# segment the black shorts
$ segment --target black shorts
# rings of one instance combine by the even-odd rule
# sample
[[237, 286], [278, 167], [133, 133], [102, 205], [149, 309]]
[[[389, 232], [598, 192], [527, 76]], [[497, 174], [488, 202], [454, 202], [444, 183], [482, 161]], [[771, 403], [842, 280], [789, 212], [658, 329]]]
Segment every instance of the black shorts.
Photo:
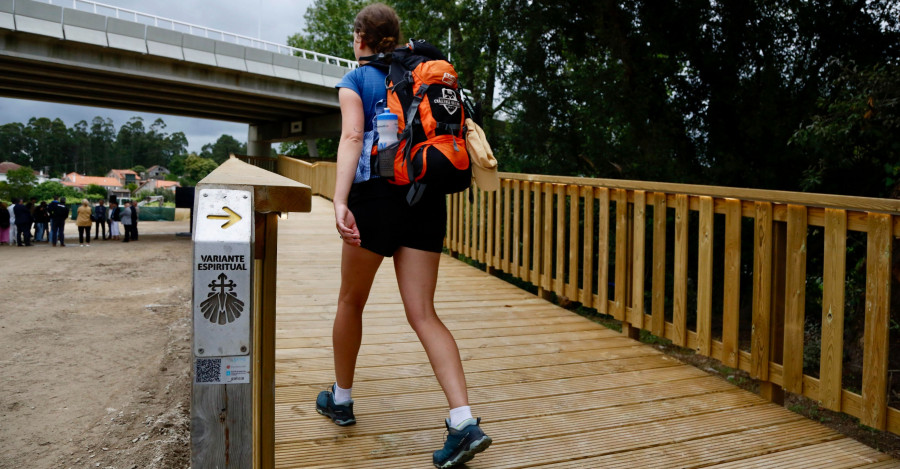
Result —
[[431, 195], [426, 193], [418, 203], [410, 208], [405, 198], [410, 186], [394, 186], [381, 177], [364, 182], [352, 184], [348, 200], [348, 206], [356, 221], [360, 234], [361, 246], [379, 255], [391, 257], [400, 246], [431, 252], [441, 252], [443, 248], [446, 224], [446, 198], [442, 195]]

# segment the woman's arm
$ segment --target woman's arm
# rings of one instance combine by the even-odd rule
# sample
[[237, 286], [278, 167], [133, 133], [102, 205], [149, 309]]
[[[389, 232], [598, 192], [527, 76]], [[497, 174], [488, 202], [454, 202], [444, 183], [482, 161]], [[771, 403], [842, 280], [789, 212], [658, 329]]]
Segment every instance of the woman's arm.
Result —
[[335, 192], [333, 198], [337, 229], [346, 242], [359, 245], [359, 233], [353, 216], [347, 207], [348, 197], [362, 150], [364, 135], [364, 111], [360, 96], [350, 89], [342, 88], [338, 91], [342, 118], [342, 130], [337, 155], [337, 168]]

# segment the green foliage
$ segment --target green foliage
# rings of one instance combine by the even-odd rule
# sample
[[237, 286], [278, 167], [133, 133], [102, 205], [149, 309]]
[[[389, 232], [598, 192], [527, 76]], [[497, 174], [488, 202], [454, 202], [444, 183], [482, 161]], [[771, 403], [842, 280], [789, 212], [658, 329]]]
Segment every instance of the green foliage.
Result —
[[133, 167], [132, 166], [131, 170], [140, 175], [142, 173], [146, 172], [147, 168], [142, 165], [137, 165]]
[[304, 17], [306, 26], [304, 30], [287, 38], [287, 44], [291, 46], [351, 60], [355, 60], [352, 45], [352, 25], [356, 15], [369, 2], [356, 0], [316, 0], [305, 12]]
[[153, 195], [162, 196], [164, 203], [174, 203], [175, 199], [175, 195], [174, 191], [169, 190], [161, 188], [158, 188], [153, 191]]
[[218, 163], [212, 159], [194, 155], [192, 154], [185, 159], [184, 166], [184, 176], [182, 182], [182, 186], [193, 186], [207, 175], [218, 167]]
[[[788, 143], [796, 129], [818, 112], [822, 97], [839, 96], [841, 64], [851, 58], [862, 70], [897, 59], [900, 46], [895, 2], [870, 2], [865, 6], [851, 2], [666, 2], [663, 15], [657, 1], [615, 2], [611, 0], [584, 2], [537, 0], [526, 4], [516, 3], [507, 12], [513, 34], [502, 50], [510, 69], [504, 86], [513, 92], [509, 141], [500, 143], [502, 162], [532, 172], [797, 190], [821, 156]], [[840, 187], [824, 176], [818, 190], [865, 193], [872, 184], [856, 182]], [[891, 146], [898, 136], [884, 136]], [[846, 160], [852, 156], [839, 148]]]
[[132, 182], [125, 185], [125, 188], [133, 195], [134, 195], [138, 188], [137, 184]]
[[[339, 138], [321, 138], [316, 140], [316, 147], [319, 158], [328, 159], [336, 159], [337, 150], [339, 142]], [[295, 142], [282, 142], [279, 146], [279, 153], [299, 158], [309, 158], [309, 149], [305, 141], [297, 141]]]
[[141, 117], [134, 117], [117, 130], [111, 119], [104, 119], [98, 116], [88, 122], [81, 120], [68, 129], [61, 119], [32, 118], [26, 123], [11, 123], [0, 125], [0, 159], [45, 170], [53, 177], [60, 177], [70, 172], [92, 175], [102, 175], [113, 169], [161, 165], [170, 168], [169, 162], [186, 153], [188, 142], [183, 132], [167, 133], [165, 121], [157, 119], [147, 129]]
[[88, 195], [96, 195], [100, 199], [105, 199], [108, 195], [107, 189], [101, 186], [94, 184], [90, 184], [84, 188], [84, 193]]
[[832, 92], [818, 99], [816, 113], [809, 118], [807, 123], [793, 134], [791, 143], [809, 156], [813, 163], [804, 171], [802, 183], [805, 190], [851, 193], [874, 196], [900, 196], [898, 186], [900, 179], [900, 122], [900, 64], [878, 64], [865, 69], [850, 63], [841, 67], [840, 73], [830, 86]]
[[184, 154], [179, 154], [172, 158], [168, 167], [170, 174], [166, 177], [178, 177], [184, 174], [184, 162], [188, 155]]
[[229, 135], [221, 135], [215, 143], [207, 144], [202, 147], [200, 157], [213, 160], [216, 164], [221, 164], [229, 158], [231, 153], [238, 154], [246, 154], [246, 144], [238, 141], [233, 137]]
[[51, 201], [55, 195], [56, 196], [65, 197], [70, 200], [74, 200], [81, 197], [81, 193], [73, 188], [67, 187], [56, 181], [46, 181], [33, 187], [27, 197], [36, 197], [38, 201]]
[[27, 197], [31, 189], [37, 182], [37, 178], [34, 174], [34, 170], [26, 165], [21, 167], [7, 172], [8, 193], [10, 197], [14, 198], [19, 197]]

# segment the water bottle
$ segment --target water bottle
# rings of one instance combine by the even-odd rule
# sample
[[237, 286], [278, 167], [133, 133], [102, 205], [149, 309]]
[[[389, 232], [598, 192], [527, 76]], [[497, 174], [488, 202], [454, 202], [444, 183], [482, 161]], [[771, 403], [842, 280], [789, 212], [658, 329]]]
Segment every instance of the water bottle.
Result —
[[386, 108], [383, 113], [376, 116], [376, 128], [379, 138], [378, 149], [380, 150], [396, 142], [397, 142], [398, 128], [398, 116]]
[[394, 176], [394, 161], [397, 150], [396, 145], [392, 150], [382, 151], [386, 148], [398, 141], [398, 116], [385, 108], [384, 112], [376, 116], [376, 130], [378, 134], [378, 175], [389, 178]]

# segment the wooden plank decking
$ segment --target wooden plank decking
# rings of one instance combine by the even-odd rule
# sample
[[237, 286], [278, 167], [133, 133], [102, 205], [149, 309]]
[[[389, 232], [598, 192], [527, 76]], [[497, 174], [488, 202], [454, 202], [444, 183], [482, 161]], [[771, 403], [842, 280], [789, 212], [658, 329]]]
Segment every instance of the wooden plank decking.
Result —
[[[806, 467], [813, 468], [900, 467], [900, 462], [695, 368], [547, 302], [450, 257], [443, 256], [436, 302], [438, 313], [455, 335], [464, 361], [471, 405], [495, 443], [466, 466], [473, 468], [551, 467], [556, 468]], [[293, 214], [279, 225], [276, 378], [276, 466], [283, 468], [422, 468], [431, 467], [431, 453], [442, 445], [447, 404], [417, 338], [405, 320], [390, 261], [379, 272], [364, 316], [364, 336], [354, 388], [357, 425], [341, 429], [314, 411], [316, 393], [332, 383], [331, 328], [339, 284], [340, 241], [335, 230], [331, 203], [315, 197], [311, 214]]]

